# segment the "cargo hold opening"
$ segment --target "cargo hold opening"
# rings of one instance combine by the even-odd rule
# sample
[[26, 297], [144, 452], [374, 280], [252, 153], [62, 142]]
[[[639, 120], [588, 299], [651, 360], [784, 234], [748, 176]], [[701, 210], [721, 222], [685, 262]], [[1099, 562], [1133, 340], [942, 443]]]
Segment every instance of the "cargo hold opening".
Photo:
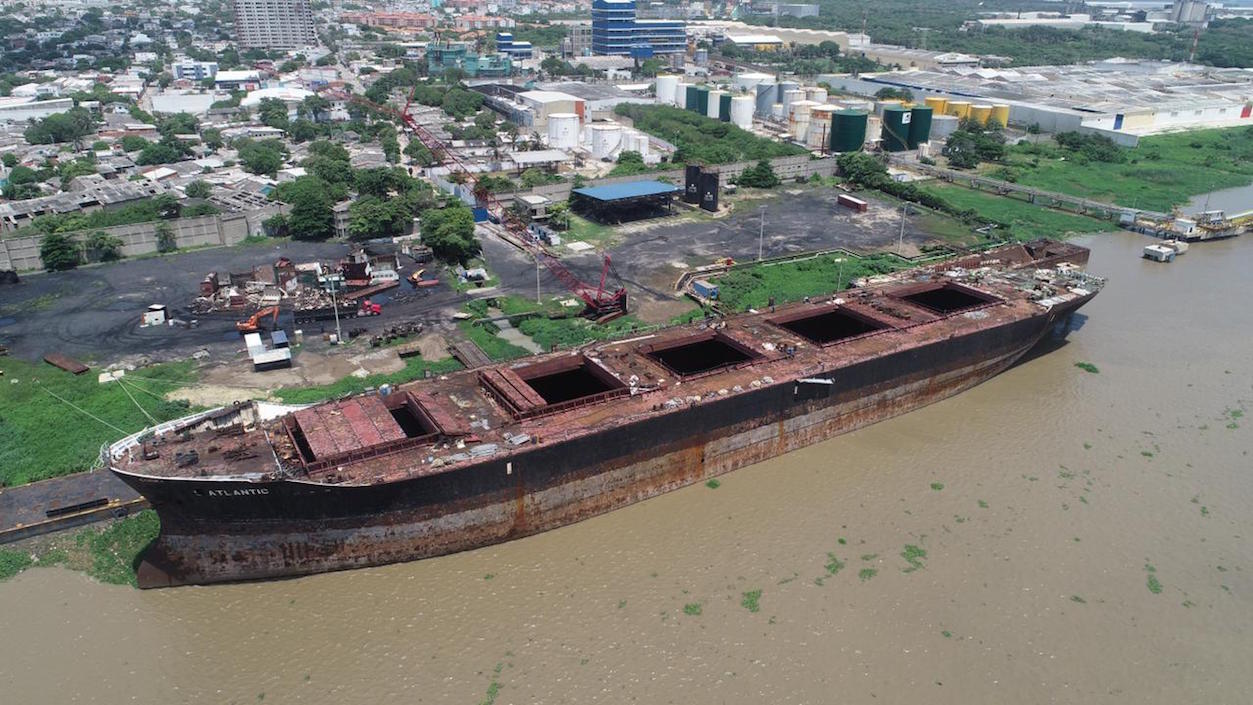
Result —
[[897, 294], [897, 298], [907, 301], [939, 314], [944, 315], [980, 307], [997, 301], [997, 299], [981, 292], [951, 283], [947, 283], [906, 294]]
[[675, 374], [687, 377], [732, 367], [753, 361], [761, 355], [721, 333], [711, 331], [673, 341], [645, 346], [641, 352]]
[[818, 345], [826, 345], [853, 338], [891, 327], [878, 321], [842, 308], [830, 307], [824, 310], [803, 312], [769, 320], [770, 322]]
[[546, 405], [555, 405], [591, 397], [623, 389], [625, 385], [600, 365], [583, 355], [560, 358], [512, 370]]
[[393, 419], [407, 438], [418, 438], [435, 435], [439, 432], [438, 427], [422, 408], [420, 404], [408, 393], [390, 395], [384, 398], [384, 403]]

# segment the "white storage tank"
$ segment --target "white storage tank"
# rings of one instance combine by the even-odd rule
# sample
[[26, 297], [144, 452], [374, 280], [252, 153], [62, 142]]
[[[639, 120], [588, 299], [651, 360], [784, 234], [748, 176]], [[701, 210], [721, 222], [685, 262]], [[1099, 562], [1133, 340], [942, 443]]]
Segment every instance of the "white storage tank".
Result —
[[783, 120], [785, 116], [785, 109], [782, 103], [776, 103], [771, 106], [770, 113], [770, 117], [775, 120]]
[[672, 75], [658, 75], [655, 84], [656, 99], [659, 104], [673, 104], [675, 101], [675, 92], [679, 82], [678, 76]]
[[879, 142], [882, 138], [882, 119], [872, 115], [868, 117], [866, 140], [866, 144], [873, 144]]
[[725, 92], [721, 90], [709, 90], [708, 101], [706, 116], [714, 119], [718, 119], [720, 115], [720, 111], [721, 99]]
[[623, 132], [620, 125], [593, 125], [591, 130], [592, 138], [592, 154], [594, 158], [600, 159], [612, 156], [619, 148]]
[[819, 104], [807, 100], [801, 99], [786, 105], [786, 111], [790, 119], [799, 113], [803, 113], [806, 119], [811, 109]]
[[580, 138], [580, 124], [578, 115], [574, 113], [554, 113], [549, 115], [547, 125], [548, 145], [555, 149], [567, 150], [577, 148]]
[[828, 98], [828, 93], [826, 89], [821, 87], [809, 87], [805, 89], [807, 99], [813, 101], [820, 103], [826, 103]]
[[789, 120], [789, 132], [795, 140], [803, 144], [806, 143], [810, 126], [810, 115], [808, 109], [794, 110]]
[[736, 75], [732, 83], [738, 88], [745, 90], [750, 90], [759, 84], [768, 83], [773, 83], [773, 76], [769, 74], [752, 72], [743, 72]]
[[676, 83], [673, 104], [680, 109], [686, 108], [686, 101], [687, 87], [692, 84], [680, 81]]
[[733, 97], [731, 102], [730, 119], [732, 123], [741, 128], [746, 130], [751, 128], [755, 105], [755, 100], [752, 96], [746, 95]]
[[833, 114], [837, 109], [834, 105], [820, 104], [810, 108], [810, 119], [809, 132], [806, 144], [811, 148], [820, 150], [825, 148], [830, 142], [830, 137]]
[[804, 92], [799, 89], [789, 89], [781, 92], [781, 101], [790, 114], [790, 106], [794, 103], [804, 100]]
[[930, 133], [930, 139], [936, 140], [941, 139], [945, 139], [958, 129], [960, 118], [954, 115], [949, 115], [933, 114]]

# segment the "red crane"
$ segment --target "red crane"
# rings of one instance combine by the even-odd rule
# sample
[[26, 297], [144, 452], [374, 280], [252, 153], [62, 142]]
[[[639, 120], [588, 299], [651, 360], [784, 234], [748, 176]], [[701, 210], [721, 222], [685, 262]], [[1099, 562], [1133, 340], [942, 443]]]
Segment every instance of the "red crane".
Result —
[[377, 104], [359, 95], [348, 93], [336, 95], [397, 119], [431, 152], [436, 160], [449, 166], [452, 172], [471, 184], [476, 203], [485, 208], [516, 241], [546, 267], [567, 288], [585, 303], [584, 315], [603, 322], [627, 313], [627, 291], [621, 286], [612, 290], [606, 289], [606, 280], [613, 267], [608, 253], [604, 253], [600, 280], [597, 286], [583, 282], [528, 233], [526, 225], [516, 213], [502, 206], [492, 193], [482, 186], [477, 176], [464, 165], [453, 152], [432, 133], [413, 119], [408, 110], [414, 95], [412, 90], [403, 109]]

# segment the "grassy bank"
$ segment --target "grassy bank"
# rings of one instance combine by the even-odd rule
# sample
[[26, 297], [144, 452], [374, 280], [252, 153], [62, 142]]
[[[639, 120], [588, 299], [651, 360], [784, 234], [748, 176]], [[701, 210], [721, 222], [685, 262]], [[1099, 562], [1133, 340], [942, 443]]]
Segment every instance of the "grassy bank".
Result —
[[192, 361], [164, 364], [135, 370], [123, 378], [125, 385], [114, 382], [102, 385], [98, 382], [96, 369], [78, 377], [43, 363], [34, 364], [13, 358], [0, 358], [3, 383], [0, 387], [0, 485], [11, 486], [88, 469], [97, 456], [102, 445], [152, 424], [145, 412], [160, 422], [190, 413], [186, 402], [171, 402], [160, 398], [168, 391], [196, 380]]
[[1087, 161], [1050, 144], [1015, 146], [1009, 152], [1009, 174], [1020, 184], [1133, 207], [1169, 212], [1172, 206], [1185, 203], [1193, 196], [1215, 190], [1253, 184], [1253, 126], [1187, 132], [1144, 137], [1135, 149], [1125, 150], [1125, 160], [1120, 162]]
[[[570, 309], [559, 304], [560, 297], [547, 299], [541, 304], [520, 296], [501, 296], [491, 299], [491, 303], [504, 315], [510, 316], [513, 326], [545, 350], [550, 350], [556, 347], [571, 347], [594, 341], [627, 336], [646, 325], [632, 316], [625, 316], [601, 325], [577, 315], [580, 309]], [[530, 353], [496, 336], [494, 325], [486, 322], [476, 325], [470, 322], [462, 322], [462, 330], [494, 360], [503, 360], [526, 356]], [[464, 310], [478, 317], [489, 316], [487, 300], [469, 302]]]
[[[1046, 208], [1008, 197], [999, 196], [952, 185], [929, 184], [920, 188], [943, 199], [957, 208], [975, 210], [980, 216], [1009, 226], [1008, 236], [1016, 240], [1027, 240], [1041, 237], [1062, 238], [1072, 234], [1105, 231], [1113, 229], [1114, 225], [1106, 221]], [[997, 237], [1003, 237], [1006, 233], [998, 232]]]
[[154, 511], [147, 510], [118, 521], [55, 536], [30, 550], [0, 549], [0, 581], [10, 578], [32, 567], [62, 566], [81, 571], [102, 582], [121, 585], [136, 585], [134, 565], [139, 553], [159, 534], [159, 521]]
[[404, 359], [405, 367], [397, 372], [373, 374], [362, 378], [349, 376], [326, 385], [291, 387], [285, 387], [277, 390], [272, 394], [282, 402], [296, 404], [317, 402], [361, 392], [368, 388], [376, 388], [383, 384], [395, 385], [421, 378], [428, 372], [433, 375], [443, 374], [462, 368], [461, 364], [451, 357], [433, 361], [417, 356]]
[[778, 304], [802, 299], [808, 296], [819, 296], [846, 288], [851, 281], [859, 277], [893, 271], [908, 266], [891, 256], [879, 255], [860, 258], [843, 255], [823, 255], [804, 260], [775, 264], [763, 264], [734, 270], [715, 280], [719, 290], [719, 303], [727, 313], [767, 307], [772, 296]]

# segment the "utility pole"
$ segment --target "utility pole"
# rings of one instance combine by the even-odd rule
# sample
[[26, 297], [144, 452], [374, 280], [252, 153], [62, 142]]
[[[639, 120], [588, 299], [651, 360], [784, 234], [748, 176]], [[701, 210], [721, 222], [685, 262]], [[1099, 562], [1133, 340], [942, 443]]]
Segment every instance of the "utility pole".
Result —
[[902, 204], [900, 224], [900, 229], [898, 237], [898, 255], [903, 256], [903, 239], [905, 228], [905, 217], [907, 208], [907, 204]]
[[342, 335], [340, 326], [340, 322], [338, 314], [338, 310], [336, 294], [338, 287], [339, 280], [335, 279], [331, 279], [331, 289], [336, 330], [336, 344], [342, 344]]
[[763, 260], [764, 240], [764, 217], [766, 206], [762, 205], [759, 209], [759, 244], [758, 261]]
[[541, 303], [540, 278], [540, 262], [538, 252], [535, 256], [536, 274], [536, 301], [537, 305]]

